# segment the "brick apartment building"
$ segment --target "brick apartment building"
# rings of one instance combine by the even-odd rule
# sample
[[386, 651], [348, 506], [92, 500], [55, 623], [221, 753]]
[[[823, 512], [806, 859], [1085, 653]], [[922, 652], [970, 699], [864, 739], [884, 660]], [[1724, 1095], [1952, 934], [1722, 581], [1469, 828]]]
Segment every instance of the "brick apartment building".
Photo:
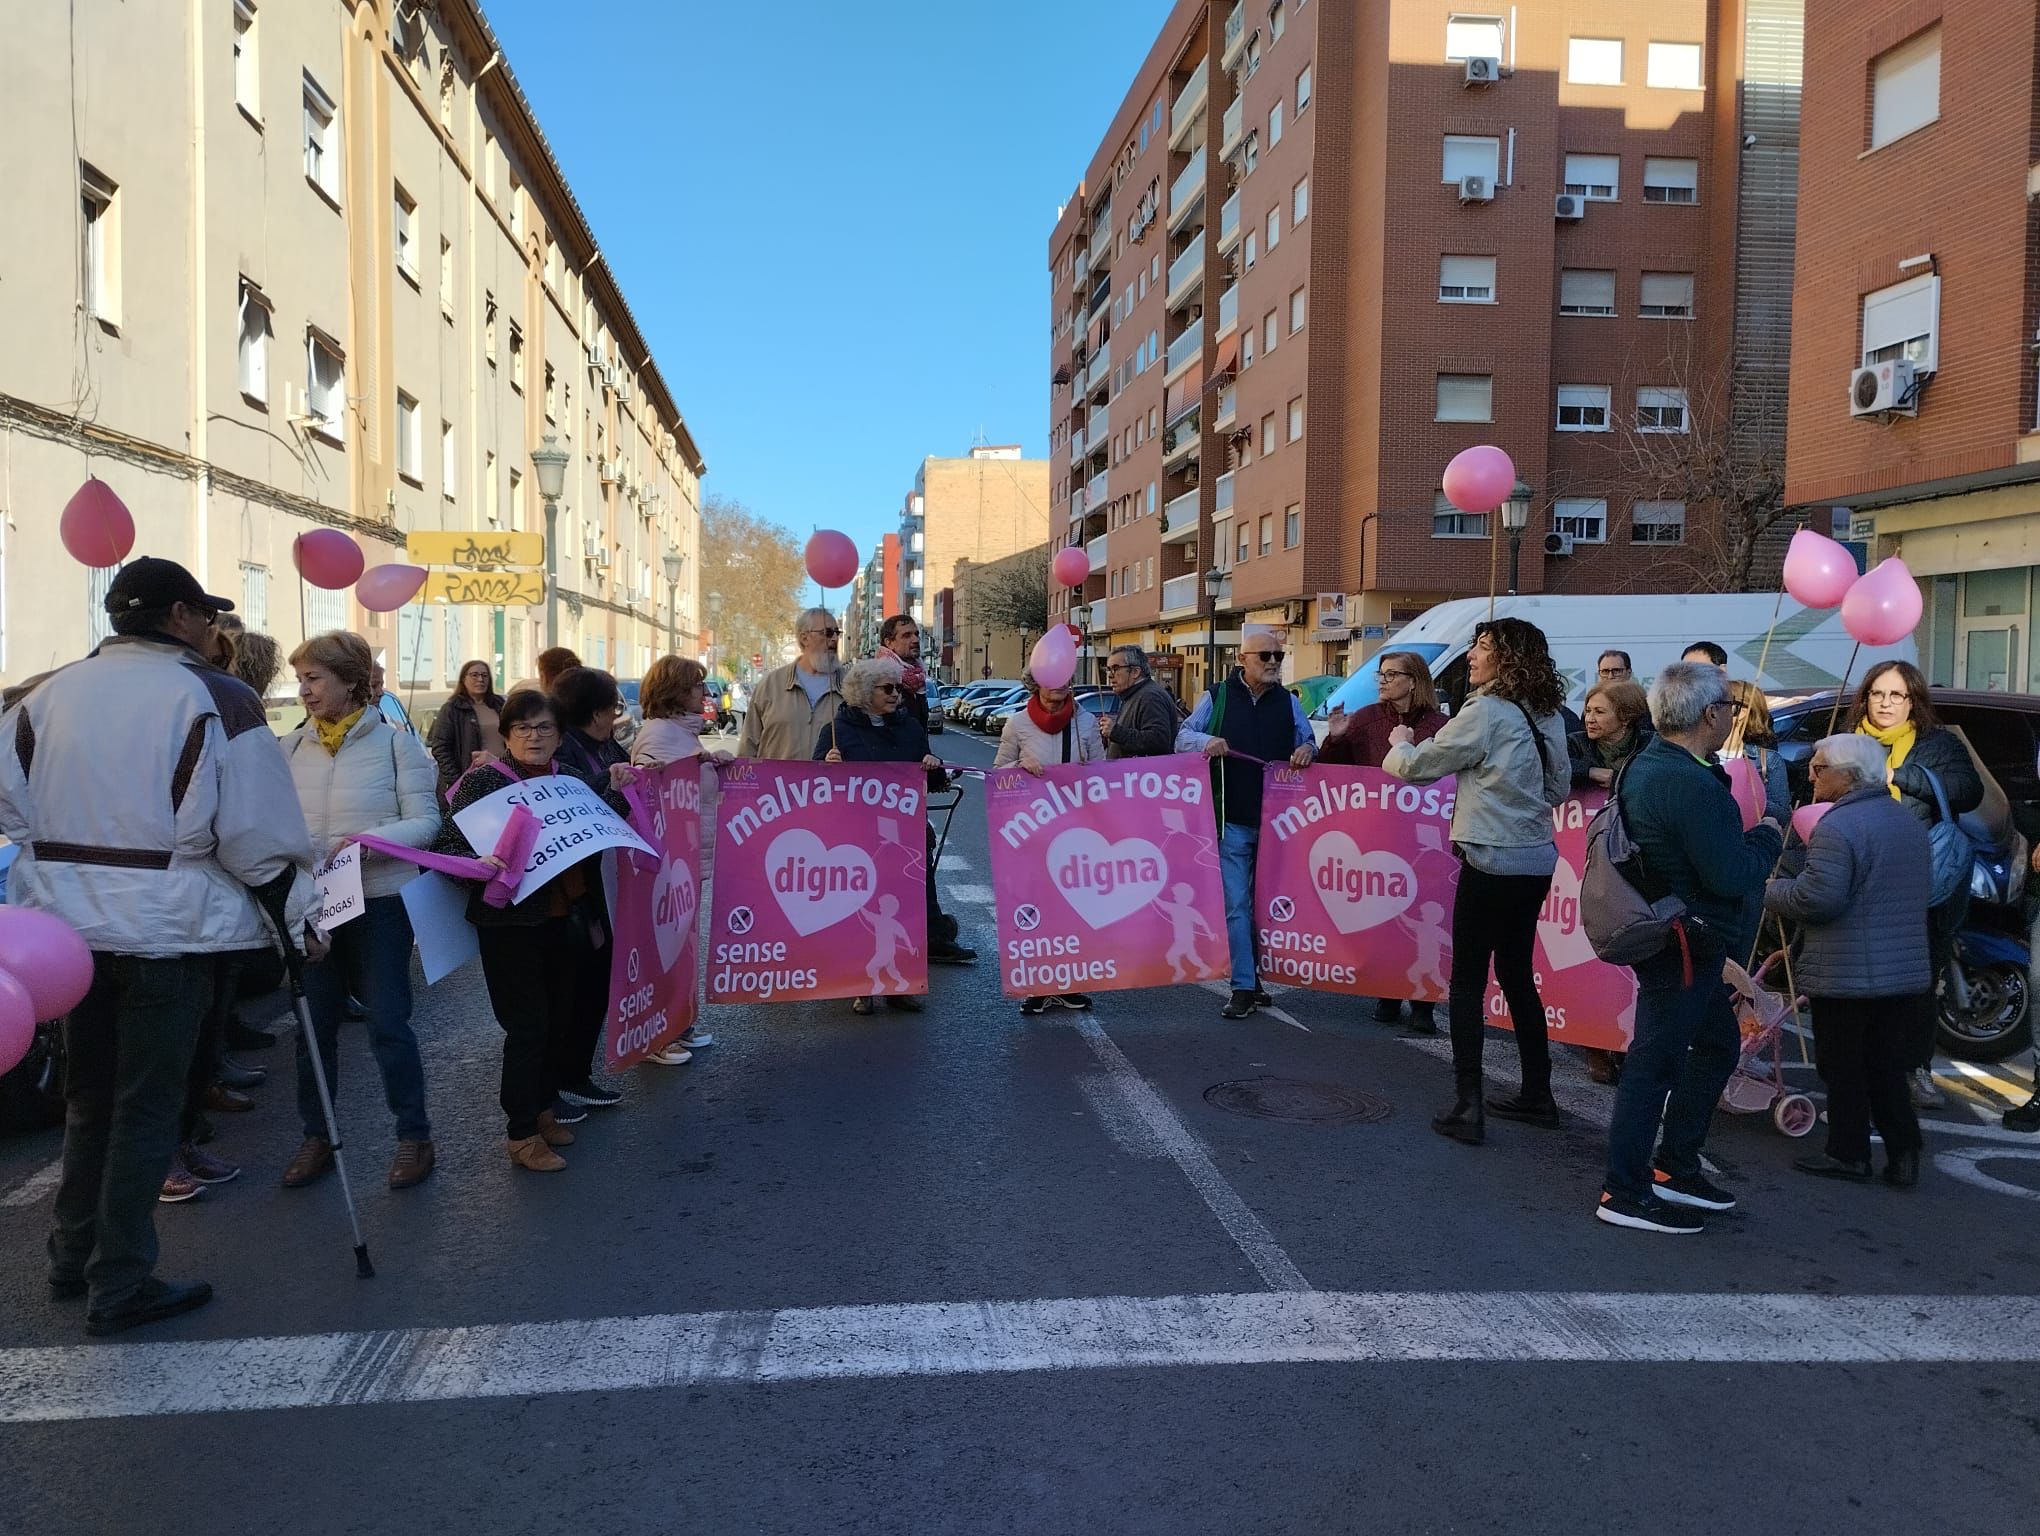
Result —
[[844, 618], [845, 654], [865, 657], [876, 650], [884, 618], [900, 611], [901, 587], [900, 536], [896, 533], [886, 533], [855, 580]]
[[1531, 493], [1516, 585], [1523, 591], [1669, 590], [1721, 585], [1723, 529], [1711, 506], [1681, 497], [1704, 454], [1781, 455], [1796, 138], [1799, 0], [1545, 0], [1485, 8], [1425, 1], [1181, 0], [1158, 37], [1050, 237], [1054, 541], [1088, 548], [1093, 576], [1071, 601], [1099, 641], [1142, 643], [1200, 687], [1210, 618], [1223, 665], [1247, 618], [1289, 623], [1292, 675], [1346, 670], [1396, 626], [1441, 600], [1509, 586], [1510, 551], [1498, 519], [1468, 518], [1442, 504], [1439, 476], [1456, 451], [1486, 441], [1508, 449]]
[[1918, 643], [1934, 684], [2019, 691], [2040, 690], [2040, 658], [2031, 636], [2040, 572], [2040, 439], [2035, 358], [2040, 302], [2040, 92], [2034, 65], [2040, 13], [2033, 0], [1880, 0], [1869, 4], [1814, 0], [1807, 7], [1802, 181], [1787, 466], [1787, 497], [1809, 507], [1845, 506], [1876, 557], [1901, 555], [1923, 586], [1928, 604]]
[[[1025, 459], [1018, 445], [978, 445], [962, 458], [927, 457], [919, 466], [913, 489], [904, 500], [898, 534], [899, 602], [924, 627], [923, 655], [940, 681], [957, 682], [960, 663], [954, 656], [962, 629], [972, 622], [962, 605], [958, 575], [966, 564], [984, 566], [1045, 543], [1050, 525], [1048, 461]], [[952, 594], [948, 614], [938, 613], [938, 599], [944, 591]]]

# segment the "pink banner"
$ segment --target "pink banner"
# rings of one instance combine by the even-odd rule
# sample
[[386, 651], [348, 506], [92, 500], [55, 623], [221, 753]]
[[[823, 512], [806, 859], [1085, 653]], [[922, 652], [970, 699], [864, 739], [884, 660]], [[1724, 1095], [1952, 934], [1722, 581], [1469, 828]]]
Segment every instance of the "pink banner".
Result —
[[997, 917], [1002, 990], [1010, 997], [1164, 986], [1227, 976], [1229, 962], [1208, 761], [1198, 754], [1050, 767], [1038, 776], [1010, 768], [987, 775], [987, 816]]
[[627, 792], [632, 804], [631, 825], [655, 851], [656, 857], [621, 848], [617, 853], [610, 1004], [603, 1032], [603, 1057], [608, 1071], [621, 1071], [674, 1041], [691, 1027], [698, 1015], [698, 902], [701, 850], [701, 760], [688, 759], [657, 770], [645, 770]]
[[739, 760], [721, 772], [707, 987], [710, 1002], [756, 1002], [927, 992], [925, 877], [925, 771], [915, 764], [831, 764]]
[[[1304, 770], [1272, 766], [1265, 771], [1263, 821], [1257, 869], [1255, 922], [1261, 975], [1268, 980], [1320, 990], [1399, 999], [1445, 1001], [1451, 963], [1450, 921], [1460, 865], [1448, 842], [1454, 782], [1415, 787], [1377, 769], [1317, 766]], [[1551, 1038], [1576, 1045], [1623, 1049], [1633, 1025], [1636, 985], [1631, 969], [1604, 964], [1594, 955], [1579, 921], [1579, 894], [1587, 822], [1605, 797], [1599, 791], [1571, 798], [1552, 812], [1559, 862], [1537, 930], [1537, 980]], [[1485, 1003], [1489, 1023], [1509, 1028], [1506, 1004], [1491, 982]]]

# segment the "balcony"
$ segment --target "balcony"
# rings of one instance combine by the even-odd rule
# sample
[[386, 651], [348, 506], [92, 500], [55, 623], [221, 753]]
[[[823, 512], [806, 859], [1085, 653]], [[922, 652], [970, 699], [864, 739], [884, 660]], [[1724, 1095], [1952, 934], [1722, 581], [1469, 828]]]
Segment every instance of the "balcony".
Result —
[[1165, 503], [1162, 542], [1166, 544], [1182, 542], [1195, 536], [1200, 522], [1198, 501], [1199, 493], [1195, 488]]
[[1203, 242], [1197, 238], [1169, 264], [1166, 307], [1172, 310], [1179, 307], [1201, 289], [1204, 259]]
[[1081, 460], [1085, 452], [1086, 435], [1084, 428], [1080, 427], [1072, 432], [1070, 442], [1070, 457], [1073, 462]]
[[1204, 111], [1208, 89], [1206, 70], [1201, 59], [1191, 78], [1177, 96], [1171, 110], [1169, 143], [1172, 149], [1179, 147]]
[[1203, 322], [1200, 316], [1167, 347], [1165, 380], [1201, 358], [1204, 332]]
[[1071, 492], [1069, 517], [1073, 521], [1082, 519], [1086, 512], [1087, 500], [1084, 488], [1080, 487]]
[[1087, 508], [1099, 508], [1106, 501], [1108, 493], [1108, 471], [1101, 470], [1088, 481], [1084, 488]]
[[1228, 383], [1221, 388], [1213, 424], [1214, 431], [1222, 432], [1231, 427], [1236, 418], [1236, 402], [1237, 385]]
[[1195, 208], [1202, 207], [1207, 160], [1205, 148], [1200, 147], [1171, 185], [1169, 225], [1172, 235]]
[[1075, 253], [1073, 265], [1072, 284], [1074, 291], [1081, 292], [1089, 274], [1089, 262], [1087, 250], [1080, 250]]
[[1083, 323], [1087, 327], [1094, 323], [1099, 313], [1109, 302], [1112, 296], [1112, 289], [1108, 274], [1094, 284], [1085, 302], [1084, 317]]
[[1094, 407], [1089, 414], [1086, 429], [1086, 440], [1092, 450], [1103, 449], [1110, 432], [1110, 414], [1109, 405]]
[[918, 566], [907, 567], [904, 573], [904, 581], [906, 589], [913, 593], [919, 593], [923, 591], [924, 585], [924, 577], [922, 568]]
[[1241, 145], [1243, 138], [1243, 97], [1237, 97], [1222, 115], [1220, 161], [1230, 161]]
[[1167, 426], [1163, 435], [1163, 464], [1165, 470], [1173, 470], [1179, 461], [1195, 454], [1201, 445], [1201, 410], [1199, 405], [1193, 404], [1187, 413]]
[[1236, 188], [1221, 208], [1217, 246], [1219, 255], [1224, 256], [1238, 243], [1240, 235], [1239, 216], [1240, 192]]
[[1088, 263], [1093, 270], [1103, 272], [1109, 264], [1112, 248], [1113, 226], [1108, 212], [1094, 232], [1088, 251]]
[[1111, 366], [1109, 341], [1100, 346], [1092, 358], [1087, 371], [1085, 381], [1086, 392], [1097, 387], [1102, 381], [1109, 377]]
[[1237, 326], [1238, 285], [1236, 281], [1221, 293], [1218, 308], [1218, 325], [1214, 334], [1216, 339], [1222, 339], [1233, 331]]
[[1161, 617], [1168, 617], [1175, 614], [1194, 613], [1198, 607], [1200, 592], [1198, 572], [1191, 572], [1164, 580], [1161, 589]]
[[1089, 561], [1089, 568], [1092, 573], [1102, 572], [1105, 567], [1106, 557], [1107, 535], [1099, 534], [1087, 542], [1085, 548]]
[[1214, 521], [1226, 519], [1232, 515], [1234, 503], [1235, 472], [1228, 471], [1219, 476], [1215, 484]]
[[1240, 0], [1232, 9], [1224, 24], [1222, 40], [1221, 66], [1229, 71], [1234, 67], [1244, 43], [1245, 31], [1244, 0]]

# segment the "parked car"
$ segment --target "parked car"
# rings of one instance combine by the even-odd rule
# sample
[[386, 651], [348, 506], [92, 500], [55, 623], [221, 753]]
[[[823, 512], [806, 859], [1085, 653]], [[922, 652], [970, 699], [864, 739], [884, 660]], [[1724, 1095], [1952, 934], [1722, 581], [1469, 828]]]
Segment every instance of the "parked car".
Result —
[[1029, 695], [1025, 687], [1016, 687], [984, 701], [975, 710], [972, 721], [974, 728], [985, 734], [996, 735], [1002, 730], [1005, 718], [1025, 707]]
[[975, 725], [980, 708], [993, 701], [1005, 698], [1022, 686], [1013, 680], [996, 680], [992, 682], [973, 685], [966, 689], [954, 708], [954, 717], [962, 725]]

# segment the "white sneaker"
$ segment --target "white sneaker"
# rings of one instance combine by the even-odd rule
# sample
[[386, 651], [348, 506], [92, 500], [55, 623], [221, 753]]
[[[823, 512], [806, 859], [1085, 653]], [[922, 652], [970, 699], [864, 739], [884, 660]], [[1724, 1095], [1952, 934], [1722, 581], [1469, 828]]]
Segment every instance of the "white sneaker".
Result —
[[669, 1066], [683, 1065], [692, 1059], [692, 1053], [683, 1044], [676, 1042], [662, 1050], [650, 1053], [643, 1059], [645, 1063]]
[[697, 1024], [686, 1032], [680, 1039], [679, 1044], [691, 1050], [698, 1050], [714, 1045], [716, 1037]]
[[1912, 1072], [1910, 1083], [1911, 1102], [1915, 1108], [1944, 1108], [1949, 1100], [1936, 1084], [1930, 1069], [1922, 1068]]

